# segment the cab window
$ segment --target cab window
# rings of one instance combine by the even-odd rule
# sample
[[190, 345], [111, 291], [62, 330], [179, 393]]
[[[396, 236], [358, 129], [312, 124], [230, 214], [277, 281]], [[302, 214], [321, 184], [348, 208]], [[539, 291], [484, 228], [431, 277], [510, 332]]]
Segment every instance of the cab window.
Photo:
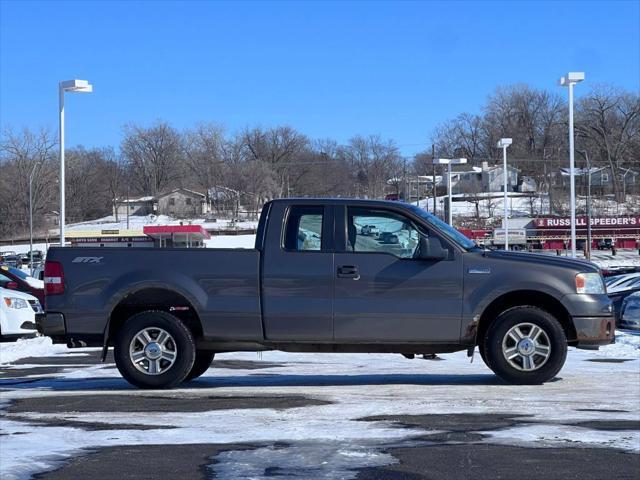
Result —
[[284, 249], [290, 251], [320, 251], [323, 249], [322, 232], [324, 206], [293, 206], [289, 211], [285, 230]]
[[420, 233], [410, 219], [394, 212], [384, 210], [363, 208], [347, 208], [347, 241], [346, 250], [350, 252], [387, 253], [402, 258], [414, 258], [418, 253], [420, 242]]

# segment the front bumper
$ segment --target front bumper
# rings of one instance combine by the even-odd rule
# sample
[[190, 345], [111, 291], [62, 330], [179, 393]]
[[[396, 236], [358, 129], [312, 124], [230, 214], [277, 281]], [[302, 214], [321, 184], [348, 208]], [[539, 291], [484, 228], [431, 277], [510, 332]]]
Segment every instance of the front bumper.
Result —
[[615, 316], [609, 316], [607, 317], [572, 317], [576, 332], [576, 347], [595, 347], [615, 343]]

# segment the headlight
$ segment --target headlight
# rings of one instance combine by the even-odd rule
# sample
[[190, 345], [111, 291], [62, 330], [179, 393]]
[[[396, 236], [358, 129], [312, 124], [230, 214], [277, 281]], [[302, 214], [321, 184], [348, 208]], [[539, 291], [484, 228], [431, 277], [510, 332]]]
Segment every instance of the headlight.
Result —
[[576, 285], [576, 289], [577, 293], [582, 294], [605, 294], [606, 292], [605, 286], [602, 277], [599, 273], [581, 273], [576, 275], [575, 279]]
[[29, 304], [24, 300], [20, 298], [10, 297], [5, 297], [4, 300], [6, 304], [9, 308], [20, 309], [25, 308], [29, 308]]

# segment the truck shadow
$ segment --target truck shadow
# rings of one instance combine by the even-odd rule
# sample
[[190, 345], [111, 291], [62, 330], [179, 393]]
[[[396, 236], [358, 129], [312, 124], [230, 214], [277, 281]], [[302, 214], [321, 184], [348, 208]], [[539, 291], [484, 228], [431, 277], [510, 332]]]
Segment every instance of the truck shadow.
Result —
[[[428, 374], [418, 375], [412, 374], [320, 375], [255, 374], [232, 376], [205, 375], [199, 378], [182, 384], [174, 390], [182, 390], [233, 387], [321, 387], [344, 386], [403, 385], [438, 386], [446, 385], [455, 386], [491, 385], [502, 386], [507, 385], [494, 374], [467, 375], [437, 374]], [[45, 378], [32, 377], [28, 378], [10, 378], [0, 379], [0, 390], [9, 390], [80, 391], [85, 390], [89, 392], [121, 390], [138, 390], [123, 379], [115, 377], [103, 377], [73, 378], [49, 377]]]

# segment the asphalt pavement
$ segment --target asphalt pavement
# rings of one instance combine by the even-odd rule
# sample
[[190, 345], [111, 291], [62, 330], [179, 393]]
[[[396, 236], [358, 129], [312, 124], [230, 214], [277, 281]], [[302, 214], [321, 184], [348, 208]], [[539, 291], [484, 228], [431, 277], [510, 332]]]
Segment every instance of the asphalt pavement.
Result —
[[[255, 441], [208, 443], [158, 443], [157, 434], [177, 427], [167, 419], [173, 416], [222, 411], [241, 417], [251, 411], [295, 412], [310, 408], [331, 407], [332, 401], [301, 393], [274, 393], [267, 387], [278, 384], [276, 372], [284, 363], [242, 360], [216, 360], [212, 372], [239, 370], [253, 376], [247, 394], [229, 394], [204, 380], [197, 380], [176, 391], [142, 391], [131, 388], [114, 374], [111, 353], [106, 364], [100, 363], [97, 350], [82, 356], [57, 356], [22, 359], [9, 366], [0, 367], [0, 393], [11, 394], [3, 406], [3, 418], [29, 429], [42, 429], [53, 443], [65, 440], [57, 436], [82, 432], [90, 439], [94, 435], [125, 435], [136, 431], [136, 442], [123, 438], [121, 445], [75, 448], [51, 461], [48, 467], [33, 472], [38, 479], [143, 479], [276, 478], [335, 479], [342, 478], [371, 479], [521, 479], [640, 479], [640, 455], [621, 448], [590, 448], [568, 444], [562, 448], [548, 445], [528, 446], [491, 443], [491, 433], [532, 425], [530, 416], [511, 413], [471, 413], [404, 415], [367, 415], [368, 407], [362, 406], [363, 415], [356, 420], [365, 425], [383, 424], [393, 429], [410, 430], [412, 434], [372, 445], [369, 441], [336, 437], [333, 441], [320, 441], [313, 438], [279, 442], [265, 441], [257, 437]], [[557, 421], [564, 428], [570, 426], [590, 432], [637, 432], [640, 428], [640, 418], [610, 419], [610, 407], [603, 406], [601, 418], [573, 422]], [[500, 387], [499, 380], [471, 376], [478, 384]], [[305, 387], [304, 376], [287, 378], [286, 385]], [[0, 440], [6, 447], [21, 431], [0, 436]], [[7, 449], [0, 449], [0, 461], [6, 454]], [[110, 418], [127, 418], [110, 424]], [[215, 432], [216, 424], [207, 426]], [[622, 408], [618, 414], [630, 413]], [[554, 422], [546, 422], [551, 430]]]

